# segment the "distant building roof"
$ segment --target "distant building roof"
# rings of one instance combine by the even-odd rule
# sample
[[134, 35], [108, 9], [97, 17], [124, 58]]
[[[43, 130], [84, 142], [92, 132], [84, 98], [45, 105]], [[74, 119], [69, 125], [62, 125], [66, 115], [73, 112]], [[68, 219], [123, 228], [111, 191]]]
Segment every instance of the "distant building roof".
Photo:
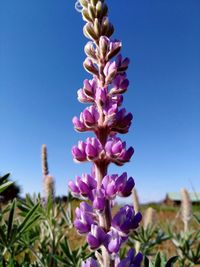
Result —
[[[169, 192], [168, 194], [167, 192], [167, 197], [172, 200], [175, 201], [181, 201], [181, 193], [177, 192]], [[196, 193], [192, 192], [193, 193], [189, 193], [190, 198], [192, 202], [200, 202], [200, 193]]]

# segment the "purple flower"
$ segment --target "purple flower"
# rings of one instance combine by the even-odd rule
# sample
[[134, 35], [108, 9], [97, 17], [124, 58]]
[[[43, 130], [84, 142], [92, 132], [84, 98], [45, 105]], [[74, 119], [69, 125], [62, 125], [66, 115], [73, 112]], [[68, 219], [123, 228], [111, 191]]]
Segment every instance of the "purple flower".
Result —
[[136, 215], [133, 206], [125, 205], [125, 206], [121, 208], [113, 218], [112, 221], [112, 227], [119, 231], [119, 232], [121, 236], [125, 236], [129, 234], [130, 231], [135, 229], [138, 227], [140, 220], [141, 222], [142, 216], [140, 212], [139, 211]]
[[134, 180], [131, 176], [128, 180], [127, 178], [127, 174], [125, 171], [123, 174], [116, 179], [116, 186], [118, 191], [118, 195], [122, 197], [129, 197], [127, 196], [131, 195], [132, 190], [135, 184]]
[[72, 121], [74, 125], [75, 130], [80, 131], [78, 132], [82, 132], [86, 131], [86, 128], [83, 122], [80, 122], [82, 121], [77, 118], [79, 117], [74, 116], [76, 117], [73, 117]]
[[92, 258], [88, 258], [85, 262], [82, 262], [81, 267], [99, 267], [98, 263], [97, 262], [97, 261]]
[[105, 196], [105, 191], [102, 189], [95, 189], [92, 191], [93, 197], [93, 208], [99, 211], [100, 212], [102, 212], [104, 210], [105, 206], [106, 199]]
[[95, 99], [98, 104], [99, 102], [102, 107], [104, 103], [105, 103], [107, 99], [107, 89], [105, 86], [104, 88], [98, 87], [96, 90]]
[[95, 94], [97, 86], [98, 86], [97, 83], [97, 82], [96, 78], [91, 79], [93, 80], [84, 80], [83, 85], [83, 90], [86, 96], [92, 99], [94, 99]]
[[113, 199], [117, 196], [116, 195], [123, 197], [127, 197], [130, 195], [135, 184], [134, 181], [134, 180], [131, 176], [128, 180], [127, 175], [127, 173], [125, 172], [120, 176], [119, 176], [116, 174], [111, 175], [107, 175], [103, 178], [102, 183], [102, 187], [105, 191], [105, 194], [108, 199]]
[[115, 56], [120, 50], [122, 45], [121, 41], [115, 40], [111, 42], [110, 41], [109, 52], [107, 55], [108, 60]]
[[79, 188], [73, 181], [69, 181], [68, 186], [70, 189], [73, 195], [73, 196], [78, 197], [80, 196], [80, 192]]
[[118, 107], [120, 107], [123, 101], [123, 96], [119, 94], [115, 94], [110, 96], [113, 103], [116, 103]]
[[102, 183], [102, 187], [105, 191], [105, 193], [107, 197], [107, 198], [112, 199], [115, 197], [118, 190], [116, 183], [116, 177], [119, 177], [116, 175], [107, 175], [103, 178]]
[[87, 144], [82, 141], [79, 141], [77, 146], [74, 146], [72, 149], [72, 154], [75, 161], [80, 162], [85, 161], [87, 160], [85, 151], [86, 145]]
[[92, 199], [92, 190], [97, 188], [97, 183], [95, 179], [90, 175], [84, 174], [82, 174], [82, 177], [77, 176], [76, 179], [76, 183], [75, 183], [72, 181], [69, 182], [68, 185], [71, 191], [74, 196], [80, 196], [80, 195], [84, 197], [89, 197], [87, 198]]
[[105, 118], [104, 125], [109, 127], [112, 126], [116, 119], [116, 114], [118, 110], [118, 106], [117, 103], [111, 100], [109, 101], [105, 104], [103, 108], [103, 112], [105, 116]]
[[106, 84], [109, 84], [113, 79], [116, 76], [117, 72], [117, 66], [115, 61], [113, 62], [108, 61], [105, 66], [104, 69], [104, 74], [106, 77]]
[[126, 148], [126, 142], [122, 142], [120, 138], [113, 137], [108, 140], [105, 146], [106, 155], [107, 155], [110, 161], [120, 166], [121, 165], [125, 164], [124, 163], [129, 161], [134, 152], [133, 148], [131, 146], [127, 151]]
[[76, 218], [74, 221], [74, 225], [79, 233], [82, 234], [87, 233], [90, 231], [92, 223], [93, 225], [94, 223], [94, 216], [92, 207], [87, 204], [86, 202], [82, 202], [80, 205], [80, 208], [76, 208], [75, 210]]
[[121, 54], [119, 54], [116, 59], [116, 61], [117, 71], [120, 72], [124, 73], [127, 69], [130, 62], [129, 58], [127, 58], [123, 59]]
[[127, 256], [125, 259], [121, 260], [119, 264], [118, 263], [117, 267], [140, 267], [142, 262], [143, 257], [141, 253], [138, 253], [136, 256], [135, 254], [135, 250], [133, 248], [128, 251]]
[[112, 230], [107, 233], [104, 241], [104, 245], [110, 254], [114, 253], [118, 253], [120, 249], [122, 243], [122, 239], [119, 235], [118, 232], [112, 229]]
[[92, 137], [88, 137], [86, 140], [86, 142], [80, 141], [78, 142], [78, 146], [74, 146], [72, 149], [72, 154], [74, 158], [74, 160], [78, 162], [89, 161], [93, 161], [99, 158], [103, 152], [103, 149], [101, 144], [97, 138]]
[[125, 93], [129, 85], [129, 81], [126, 77], [126, 74], [122, 73], [124, 74], [117, 74], [112, 83], [113, 84], [113, 88], [110, 90], [110, 94], [121, 94]]
[[111, 42], [109, 38], [105, 36], [101, 36], [99, 40], [99, 55], [102, 59], [107, 58], [105, 59], [109, 60], [115, 56], [120, 50], [122, 45], [120, 41], [115, 40]]
[[97, 81], [94, 77], [92, 80], [84, 80], [83, 84], [83, 88], [79, 89], [77, 95], [78, 93], [78, 100], [82, 103], [92, 103], [94, 102], [95, 94], [97, 86]]
[[126, 109], [124, 108], [120, 110], [116, 115], [116, 119], [114, 125], [112, 126], [112, 130], [113, 132], [117, 132], [122, 134], [127, 133], [131, 125], [131, 122], [133, 117], [131, 113], [126, 114]]
[[105, 233], [103, 229], [97, 225], [93, 225], [95, 224], [91, 225], [91, 232], [88, 233], [87, 237], [87, 241], [91, 249], [96, 249], [100, 247], [104, 241], [106, 233], [105, 235]]
[[77, 93], [77, 97], [79, 101], [79, 102], [84, 103], [89, 103], [94, 101], [90, 98], [86, 96], [88, 95], [85, 94], [83, 89], [82, 88], [78, 90]]
[[74, 127], [76, 130], [81, 132], [91, 130], [91, 129], [95, 130], [97, 128], [98, 124], [99, 114], [97, 110], [94, 106], [89, 106], [91, 107], [87, 107], [80, 115], [80, 119], [79, 119], [76, 117], [74, 117], [72, 121], [73, 121]]
[[86, 140], [86, 145], [85, 150], [87, 158], [89, 161], [93, 161], [99, 158], [100, 155], [103, 150], [102, 146], [98, 139], [93, 137], [88, 137]]

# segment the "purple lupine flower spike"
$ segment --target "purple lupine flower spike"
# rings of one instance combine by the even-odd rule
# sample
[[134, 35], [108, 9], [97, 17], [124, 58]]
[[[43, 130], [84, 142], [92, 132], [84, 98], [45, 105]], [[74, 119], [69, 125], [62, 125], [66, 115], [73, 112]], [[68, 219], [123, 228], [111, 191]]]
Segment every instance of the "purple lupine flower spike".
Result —
[[75, 197], [83, 198], [90, 202], [91, 206], [86, 202], [81, 202], [79, 207], [75, 211], [76, 217], [74, 223], [78, 233], [87, 235], [87, 242], [92, 250], [99, 250], [96, 254], [97, 260], [90, 258], [82, 263], [82, 267], [109, 267], [113, 266], [118, 267], [141, 267], [142, 256], [139, 252], [136, 256], [134, 250], [130, 250], [127, 254], [126, 258], [121, 260], [119, 256], [119, 252], [123, 243], [126, 242], [131, 231], [137, 228], [141, 219], [141, 213], [135, 214], [134, 207], [127, 205], [124, 206], [113, 216], [111, 212], [116, 197], [127, 197], [130, 195], [135, 183], [133, 178], [124, 173], [120, 176], [116, 174], [108, 174], [108, 166], [113, 163], [120, 167], [130, 160], [135, 150], [131, 147], [127, 147], [125, 142], [120, 139], [116, 134], [124, 134], [128, 132], [132, 122], [133, 116], [122, 107], [123, 99], [123, 94], [128, 90], [129, 82], [126, 71], [130, 62], [128, 58], [123, 58], [121, 54], [122, 43], [118, 40], [111, 40], [114, 29], [108, 18], [108, 9], [104, 0], [79, 0], [83, 19], [86, 23], [83, 29], [84, 34], [89, 40], [84, 49], [86, 56], [87, 56], [83, 64], [86, 71], [92, 74], [92, 79], [84, 79], [83, 86], [78, 91], [78, 100], [82, 103], [91, 105], [83, 110], [79, 116], [75, 116], [72, 121], [76, 131], [81, 132], [91, 131], [96, 137], [88, 137], [85, 142], [79, 141], [77, 145], [72, 148], [72, 154], [75, 162], [92, 162], [92, 168], [91, 174], [85, 174], [76, 177], [75, 182], [69, 181], [68, 185], [72, 193]]

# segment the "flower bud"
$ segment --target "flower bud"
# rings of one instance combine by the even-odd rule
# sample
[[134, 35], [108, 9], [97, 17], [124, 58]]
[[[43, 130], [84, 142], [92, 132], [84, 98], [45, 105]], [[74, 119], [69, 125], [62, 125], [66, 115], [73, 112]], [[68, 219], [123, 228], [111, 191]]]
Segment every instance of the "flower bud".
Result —
[[113, 34], [114, 30], [114, 27], [113, 26], [109, 21], [107, 16], [104, 16], [102, 20], [101, 27], [101, 34], [103, 35], [107, 35], [105, 36], [109, 37]]
[[104, 59], [106, 56], [108, 52], [108, 47], [109, 49], [110, 42], [109, 38], [108, 38], [105, 36], [101, 36], [99, 40], [99, 53], [101, 58]]
[[97, 82], [95, 78], [91, 79], [93, 80], [84, 80], [83, 90], [86, 96], [92, 100], [93, 103], [95, 95], [95, 94], [97, 87]]
[[91, 58], [95, 61], [97, 60], [96, 53], [93, 42], [91, 41], [89, 41], [85, 46], [84, 50], [87, 56]]
[[101, 24], [101, 31], [102, 35], [107, 36], [107, 32], [109, 31], [109, 21], [107, 16], [103, 17]]
[[94, 31], [97, 37], [99, 38], [101, 35], [101, 26], [98, 19], [96, 17], [94, 20], [94, 28], [93, 26], [94, 30]]
[[91, 4], [95, 7], [98, 1], [99, 0], [91, 0]]
[[110, 37], [114, 32], [114, 26], [110, 23], [109, 22], [107, 33], [106, 31], [106, 36]]
[[84, 7], [87, 8], [88, 4], [88, 0], [79, 0], [80, 4]]
[[87, 57], [83, 63], [83, 65], [86, 70], [87, 71], [92, 74], [94, 75], [98, 75], [98, 70], [91, 59]]
[[87, 7], [88, 13], [89, 15], [92, 20], [93, 22], [95, 18], [95, 10], [93, 5], [89, 4], [88, 5], [88, 9]]
[[108, 15], [108, 8], [106, 3], [103, 3], [101, 11], [101, 18], [102, 18]]
[[109, 60], [111, 59], [118, 54], [121, 49], [122, 43], [119, 41], [113, 41], [111, 42], [110, 43], [109, 52], [107, 56], [108, 61]]
[[83, 32], [86, 37], [90, 39], [95, 41], [96, 39], [97, 41], [98, 37], [95, 33], [93, 24], [92, 22], [88, 22], [83, 28]]
[[107, 62], [106, 66], [104, 68], [104, 74], [106, 77], [106, 84], [109, 84], [113, 79], [116, 75], [117, 73], [116, 62], [114, 61], [115, 62], [110, 63], [112, 62]]
[[85, 8], [83, 8], [82, 13], [82, 17], [84, 21], [89, 22], [93, 22], [93, 21], [90, 16], [87, 9]]
[[98, 1], [96, 5], [96, 10], [97, 16], [98, 18], [102, 18], [102, 14], [103, 4], [101, 1]]

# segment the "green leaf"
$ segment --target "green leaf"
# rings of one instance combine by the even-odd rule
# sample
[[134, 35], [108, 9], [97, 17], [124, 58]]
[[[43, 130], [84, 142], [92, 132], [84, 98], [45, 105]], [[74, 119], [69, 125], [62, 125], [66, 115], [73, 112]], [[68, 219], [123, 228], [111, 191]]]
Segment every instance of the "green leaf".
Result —
[[200, 216], [198, 217], [195, 213], [194, 216], [198, 224], [200, 225]]
[[2, 227], [0, 227], [0, 239], [2, 244], [6, 247], [7, 245], [6, 235], [5, 234], [3, 230], [2, 231]]
[[156, 256], [155, 262], [154, 266], [157, 267], [161, 267], [161, 257], [159, 251], [158, 254]]
[[32, 218], [35, 214], [40, 204], [41, 203], [37, 203], [28, 213], [22, 223], [19, 225], [18, 229], [18, 233], [19, 235], [25, 231], [26, 231], [29, 226], [30, 228], [30, 225], [34, 223], [40, 216], [41, 215], [37, 215], [36, 218], [32, 219]]
[[16, 205], [16, 201], [14, 198], [10, 211], [8, 221], [7, 235], [7, 239], [8, 243], [12, 234], [12, 229], [14, 217], [14, 214]]
[[0, 186], [0, 193], [1, 193], [6, 189], [12, 184], [14, 183], [11, 181], [9, 181], [1, 185]]
[[144, 267], [149, 267], [149, 260], [145, 255], [144, 262]]
[[170, 258], [167, 263], [165, 267], [172, 267], [175, 262], [177, 261], [178, 257], [179, 256], [175, 256], [171, 258]]

